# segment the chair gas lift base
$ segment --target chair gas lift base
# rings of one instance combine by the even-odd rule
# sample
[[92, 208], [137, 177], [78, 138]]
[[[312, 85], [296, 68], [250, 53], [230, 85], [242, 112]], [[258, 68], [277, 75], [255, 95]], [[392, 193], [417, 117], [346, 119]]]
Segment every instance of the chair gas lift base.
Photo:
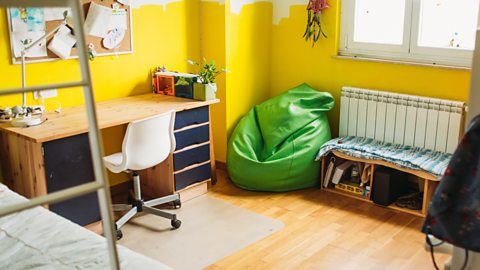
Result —
[[113, 211], [129, 211], [121, 217], [115, 224], [116, 234], [117, 240], [121, 239], [123, 236], [121, 229], [121, 227], [138, 213], [143, 212], [163, 217], [171, 220], [171, 225], [174, 229], [178, 229], [181, 225], [181, 221], [177, 219], [176, 214], [172, 214], [155, 208], [153, 207], [160, 205], [170, 202], [173, 202], [174, 206], [176, 209], [181, 207], [180, 197], [178, 193], [163, 197], [155, 199], [150, 200], [146, 202], [142, 199], [140, 185], [140, 179], [137, 171], [132, 172], [133, 179], [134, 195], [133, 199], [129, 193], [128, 204], [113, 204]]

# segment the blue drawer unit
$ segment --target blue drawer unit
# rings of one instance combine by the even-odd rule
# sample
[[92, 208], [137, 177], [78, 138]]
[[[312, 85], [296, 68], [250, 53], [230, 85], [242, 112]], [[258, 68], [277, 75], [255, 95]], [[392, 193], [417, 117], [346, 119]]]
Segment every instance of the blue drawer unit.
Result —
[[175, 173], [174, 177], [175, 187], [175, 191], [180, 190], [192, 184], [206, 180], [211, 178], [211, 167], [210, 163], [208, 163], [201, 166], [196, 167], [192, 169], [178, 173]]
[[198, 124], [209, 122], [209, 110], [208, 106], [203, 106], [205, 107], [201, 107], [193, 109], [181, 111], [176, 113], [176, 116], [174, 128], [176, 130], [181, 129], [188, 126]]
[[201, 163], [210, 160], [210, 144], [206, 144], [189, 150], [174, 154], [174, 171], [178, 171], [192, 165]]
[[175, 133], [176, 145], [176, 150], [179, 150], [192, 145], [203, 143], [209, 141], [209, 125], [207, 124], [208, 125], [201, 126], [194, 128], [185, 130], [178, 132]]
[[[169, 167], [167, 174], [173, 174], [173, 190], [168, 192], [176, 192], [186, 188], [191, 185], [205, 180], [212, 179], [212, 170], [211, 151], [209, 113], [209, 105], [198, 107], [176, 112], [174, 128], [175, 132], [176, 147], [173, 156], [173, 166]], [[164, 178], [166, 174], [162, 174]]]

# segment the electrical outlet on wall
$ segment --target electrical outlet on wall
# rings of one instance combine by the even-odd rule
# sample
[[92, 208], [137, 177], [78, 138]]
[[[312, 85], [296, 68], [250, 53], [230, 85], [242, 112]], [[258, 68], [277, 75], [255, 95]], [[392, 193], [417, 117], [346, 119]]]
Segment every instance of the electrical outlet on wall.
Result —
[[52, 98], [57, 96], [57, 89], [50, 89], [48, 90], [38, 91], [34, 91], [34, 99], [37, 100], [42, 98], [46, 99], [47, 98]]

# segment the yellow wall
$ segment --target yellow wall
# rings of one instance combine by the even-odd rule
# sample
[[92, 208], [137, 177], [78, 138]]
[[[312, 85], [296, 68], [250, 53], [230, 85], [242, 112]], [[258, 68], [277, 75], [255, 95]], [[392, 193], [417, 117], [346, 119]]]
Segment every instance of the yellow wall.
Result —
[[[90, 65], [93, 82], [94, 93], [97, 101], [150, 92], [150, 69], [155, 66], [160, 66], [164, 65], [171, 70], [186, 71], [191, 71], [191, 67], [184, 60], [189, 59], [200, 59], [198, 21], [199, 1], [191, 0], [169, 3], [165, 9], [160, 5], [147, 5], [133, 10], [133, 37], [135, 53], [127, 55], [97, 57]], [[27, 64], [28, 85], [72, 80], [80, 78], [76, 60]], [[0, 10], [0, 89], [21, 85], [20, 65], [11, 65], [10, 50], [6, 14], [5, 10]], [[120, 150], [123, 128], [104, 130], [105, 153], [109, 153]], [[58, 101], [65, 107], [83, 104], [83, 93], [77, 90], [60, 91], [58, 97], [47, 101]], [[21, 96], [0, 96], [0, 106], [9, 106], [21, 104]], [[125, 176], [110, 175], [110, 183], [114, 184], [126, 180]], [[33, 95], [29, 94], [28, 105], [38, 104], [33, 99]], [[50, 110], [55, 108], [56, 104], [51, 104]]]
[[[316, 89], [333, 93], [337, 101], [340, 95], [341, 86], [352, 86], [393, 91], [402, 93], [468, 101], [468, 94], [470, 75], [470, 71], [407, 65], [391, 64], [353, 60], [334, 59], [337, 52], [339, 19], [339, 1], [330, 0], [331, 9], [326, 10], [322, 18], [328, 38], [322, 39], [312, 48], [311, 44], [304, 41], [301, 37], [305, 28], [306, 16], [306, 6], [298, 5], [290, 8], [290, 17], [282, 20], [279, 25], [273, 25], [272, 32], [271, 96], [276, 95], [302, 82], [306, 82]], [[338, 129], [339, 107], [338, 102], [336, 107], [330, 114], [330, 122], [333, 133], [337, 134]]]
[[[244, 5], [239, 14], [231, 13], [230, 3], [237, 0], [228, 0], [223, 4], [193, 0], [180, 0], [165, 6], [149, 5], [133, 10], [133, 29], [135, 53], [130, 55], [99, 57], [90, 63], [96, 99], [103, 100], [143, 93], [150, 91], [149, 69], [153, 66], [166, 65], [170, 70], [193, 71], [184, 59], [200, 60], [204, 56], [208, 59], [215, 59], [220, 67], [226, 67], [230, 72], [219, 76], [217, 95], [222, 102], [212, 107], [213, 134], [215, 142], [216, 160], [225, 161], [228, 136], [238, 121], [251, 107], [304, 81], [320, 91], [329, 91], [338, 99], [341, 87], [347, 85], [388, 90], [404, 93], [467, 101], [470, 71], [370, 62], [338, 59], [333, 57], [337, 53], [339, 22], [339, 0], [329, 0], [331, 7], [324, 14], [322, 19], [329, 39], [321, 39], [314, 48], [302, 39], [306, 20], [306, 5], [296, 5], [290, 8], [290, 17], [282, 19], [278, 25], [271, 22], [277, 5], [286, 1], [262, 1]], [[27, 65], [28, 84], [48, 83], [75, 79], [78, 72], [75, 59]], [[0, 88], [20, 86], [20, 66], [10, 64], [10, 51], [4, 10], [0, 10]], [[65, 107], [81, 104], [83, 99], [80, 90], [72, 90], [59, 93], [59, 97], [52, 100], [59, 101]], [[106, 153], [118, 151], [123, 128], [103, 131], [108, 143], [105, 147]], [[21, 96], [0, 97], [0, 106], [9, 106], [21, 103]], [[338, 106], [329, 114], [333, 133], [338, 131]], [[124, 180], [126, 176], [116, 176], [111, 182], [116, 183]], [[29, 104], [37, 104], [29, 99]], [[54, 108], [56, 104], [51, 104], [50, 109]]]
[[[216, 2], [201, 2], [200, 18], [201, 18], [200, 24], [201, 28], [200, 32], [201, 36], [200, 51], [202, 59], [204, 57], [208, 60], [214, 59], [219, 68], [226, 68], [225, 39], [225, 6]], [[226, 146], [227, 142], [226, 127], [226, 97], [227, 93], [226, 88], [226, 75], [222, 74], [217, 77], [217, 91], [216, 96], [220, 99], [220, 103], [211, 106], [211, 111], [212, 129], [215, 147], [215, 160], [226, 161]]]
[[[319, 91], [330, 91], [338, 101], [341, 87], [345, 85], [393, 91], [403, 93], [467, 101], [470, 76], [470, 71], [421, 66], [405, 65], [342, 59], [334, 58], [338, 51], [340, 0], [329, 0], [331, 8], [325, 11], [322, 18], [328, 38], [322, 39], [313, 47], [302, 39], [306, 21], [306, 4], [291, 6], [288, 18], [283, 18], [279, 24], [272, 24], [273, 13], [282, 10], [278, 5], [288, 5], [289, 2], [280, 0], [266, 1], [252, 1], [256, 3], [244, 4], [239, 14], [231, 12], [231, 1], [226, 0], [224, 14], [219, 3], [203, 3], [202, 15], [209, 25], [216, 25], [215, 32], [218, 37], [213, 39], [207, 30], [202, 33], [204, 51], [220, 59], [224, 53], [227, 67], [231, 72], [226, 75], [226, 93], [219, 92], [223, 103], [214, 109], [215, 125], [221, 124], [221, 131], [214, 130], [217, 160], [225, 161], [226, 145], [227, 138], [240, 118], [253, 106], [265, 100], [301, 83], [306, 82]], [[339, 106], [336, 106], [329, 114], [332, 131], [335, 136], [338, 132]], [[225, 48], [218, 44], [225, 37]], [[225, 34], [219, 32], [223, 23]]]
[[228, 68], [228, 73], [219, 76], [217, 97], [221, 99], [221, 103], [212, 107], [213, 132], [215, 143], [215, 159], [221, 161], [226, 162], [227, 137], [240, 118], [254, 105], [268, 99], [270, 95], [270, 72], [271, 26], [272, 8], [271, 3], [260, 3], [252, 5], [245, 5], [240, 14], [230, 13], [230, 1], [226, 1], [225, 5], [214, 2], [201, 2], [201, 54], [208, 59], [215, 59], [219, 66]]
[[240, 118], [255, 105], [269, 98], [270, 84], [270, 68], [271, 30], [272, 7], [271, 3], [266, 3], [262, 2], [244, 6], [240, 14], [230, 13], [230, 1], [227, 1], [226, 6], [226, 58], [227, 67], [231, 72], [227, 73], [227, 82], [226, 86], [227, 92], [226, 108], [227, 122], [227, 134], [229, 135]]

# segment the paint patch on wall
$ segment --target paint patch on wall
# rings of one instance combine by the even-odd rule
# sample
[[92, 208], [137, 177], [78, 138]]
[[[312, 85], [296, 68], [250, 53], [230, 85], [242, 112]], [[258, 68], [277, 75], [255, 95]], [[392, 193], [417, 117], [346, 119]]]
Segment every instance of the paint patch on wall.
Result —
[[[307, 5], [308, 0], [246, 0], [231, 0], [230, 5], [230, 12], [239, 15], [244, 5], [253, 4], [259, 2], [265, 2], [272, 3], [273, 8], [273, 12], [272, 23], [278, 25], [283, 18], [288, 18], [290, 15], [290, 7], [296, 5]], [[144, 5], [162, 5], [165, 11], [166, 9], [166, 5], [170, 3], [179, 2], [184, 0], [137, 0], [132, 2], [132, 8], [139, 8]], [[225, 0], [200, 0], [203, 2], [217, 2], [220, 4], [225, 4]]]
[[[183, 0], [135, 0], [131, 2], [132, 7], [135, 8], [139, 8], [144, 5], [160, 5], [164, 7], [165, 10], [167, 4], [171, 3], [185, 1]], [[225, 0], [201, 0], [201, 2], [217, 2], [222, 5], [225, 4]], [[240, 2], [242, 1], [232, 0], [235, 4], [236, 2]], [[259, 2], [259, 0], [254, 0], [251, 2]]]
[[225, 4], [225, 0], [201, 0], [201, 2], [216, 2], [220, 4]]
[[[272, 3], [273, 8], [273, 12], [272, 23], [278, 25], [283, 18], [288, 18], [290, 15], [290, 7], [296, 5], [307, 5], [308, 1], [309, 0], [252, 0], [230, 0], [230, 12], [236, 14], [240, 14], [241, 10], [242, 10], [243, 6], [260, 2]], [[225, 4], [225, 0], [202, 0], [202, 2], [217, 2], [221, 4]]]
[[273, 14], [272, 23], [276, 25], [278, 25], [283, 18], [289, 18], [290, 14], [290, 8], [291, 6], [300, 5], [305, 5], [305, 7], [308, 3], [308, 0], [287, 0], [289, 1], [283, 0], [273, 0]]
[[259, 2], [267, 2], [272, 3], [273, 0], [231, 0], [230, 3], [230, 12], [235, 14], [239, 14], [244, 5], [253, 4]]
[[144, 5], [162, 5], [165, 11], [166, 9], [166, 5], [170, 3], [179, 2], [184, 1], [182, 0], [134, 0], [136, 1], [131, 1], [131, 6], [134, 8], [139, 8]]

